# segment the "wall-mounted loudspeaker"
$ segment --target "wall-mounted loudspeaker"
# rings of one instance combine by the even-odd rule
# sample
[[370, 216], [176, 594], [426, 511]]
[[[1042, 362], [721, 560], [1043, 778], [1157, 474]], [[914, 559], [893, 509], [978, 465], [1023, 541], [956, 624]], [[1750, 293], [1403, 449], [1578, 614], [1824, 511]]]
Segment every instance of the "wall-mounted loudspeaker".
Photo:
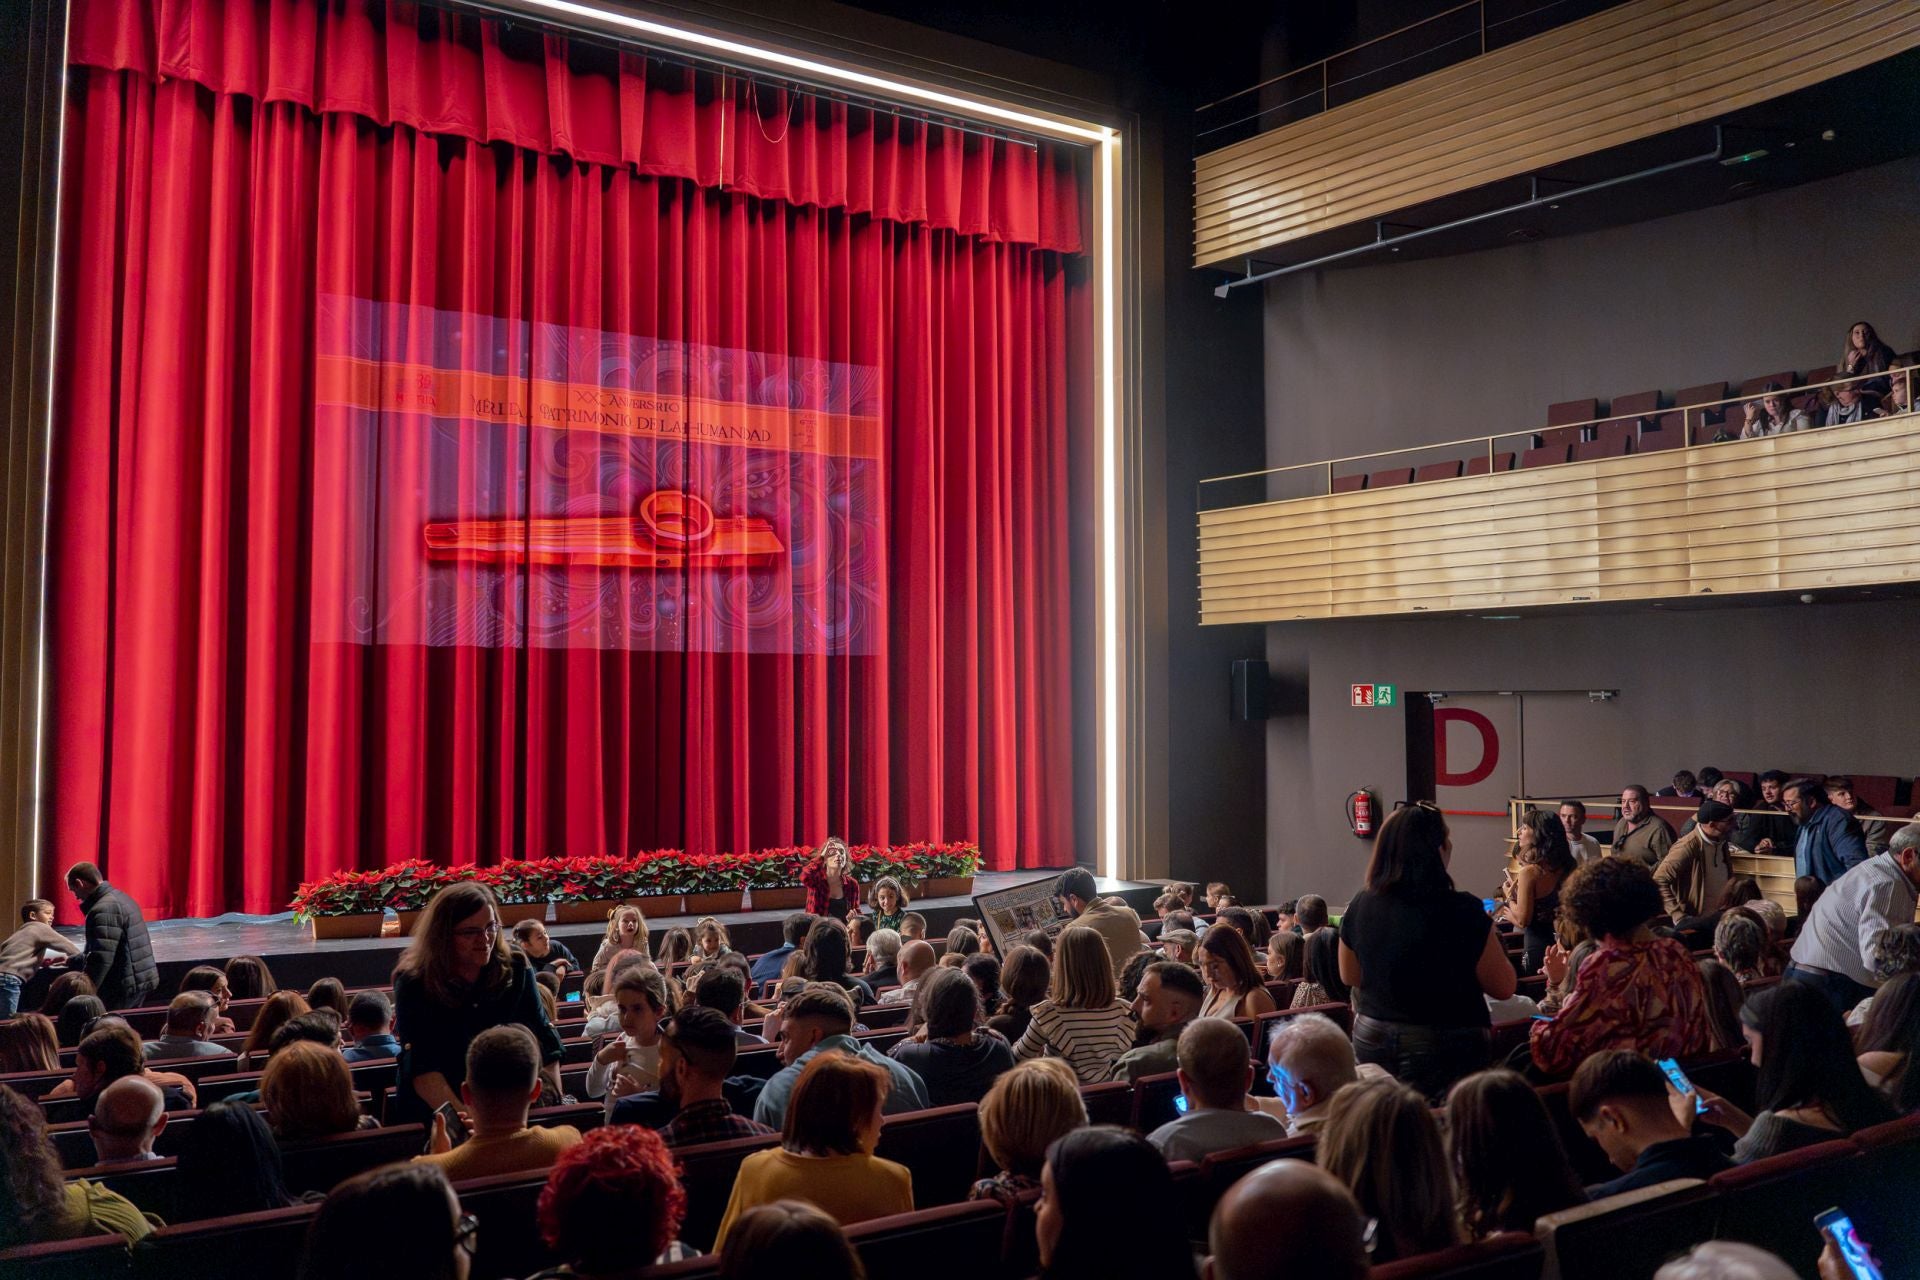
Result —
[[1265, 659], [1239, 659], [1232, 662], [1231, 710], [1234, 720], [1244, 722], [1265, 720], [1270, 717], [1269, 669]]

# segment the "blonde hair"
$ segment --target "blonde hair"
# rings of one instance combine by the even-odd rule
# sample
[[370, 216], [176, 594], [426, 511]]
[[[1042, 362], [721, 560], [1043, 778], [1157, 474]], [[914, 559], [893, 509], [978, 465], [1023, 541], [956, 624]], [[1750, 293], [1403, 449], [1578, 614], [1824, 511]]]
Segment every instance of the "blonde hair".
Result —
[[731, 949], [730, 937], [726, 928], [716, 918], [710, 916], [701, 918], [697, 923], [694, 932], [696, 939], [703, 944], [711, 936], [717, 937], [719, 944], [719, 950], [723, 952]]
[[274, 1134], [285, 1141], [354, 1131], [359, 1126], [360, 1112], [347, 1064], [338, 1052], [311, 1041], [294, 1041], [284, 1046], [270, 1058], [263, 1073], [260, 1090]]
[[1062, 1058], [1037, 1058], [1019, 1063], [996, 1079], [980, 1103], [977, 1116], [985, 1147], [998, 1166], [1007, 1172], [1037, 1176], [1045, 1160], [1046, 1150], [1056, 1139], [1089, 1123], [1075, 1072]]
[[608, 916], [608, 923], [603, 942], [619, 945], [619, 920], [629, 913], [638, 921], [638, 927], [634, 941], [625, 948], [634, 949], [644, 952], [648, 950], [649, 929], [644, 914], [638, 907], [630, 904], [623, 904], [610, 910]]
[[1110, 955], [1101, 934], [1087, 926], [1069, 926], [1056, 939], [1049, 996], [1053, 1003], [1063, 1008], [1104, 1009], [1115, 1001], [1117, 988]]

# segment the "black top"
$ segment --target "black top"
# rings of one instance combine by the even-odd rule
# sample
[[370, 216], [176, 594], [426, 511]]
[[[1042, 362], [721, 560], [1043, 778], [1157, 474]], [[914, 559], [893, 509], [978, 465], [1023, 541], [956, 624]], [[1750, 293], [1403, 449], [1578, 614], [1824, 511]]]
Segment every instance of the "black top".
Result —
[[1016, 1043], [1024, 1034], [1031, 1020], [1031, 1008], [1024, 1008], [1017, 1010], [1009, 1009], [990, 1018], [987, 1025], [992, 1030], [1002, 1035], [1011, 1043]]
[[441, 1073], [456, 1094], [465, 1078], [467, 1052], [473, 1038], [487, 1028], [514, 1023], [527, 1027], [541, 1047], [543, 1063], [558, 1063], [564, 1055], [560, 1037], [547, 1018], [536, 989], [533, 970], [523, 955], [513, 954], [510, 980], [495, 994], [478, 993], [457, 1007], [442, 1003], [429, 995], [422, 980], [412, 975], [398, 975], [394, 981], [395, 1033], [403, 1047], [399, 1061], [396, 1103], [403, 1122], [425, 1119], [430, 1112], [411, 1085], [418, 1075]]
[[549, 952], [534, 964], [537, 972], [553, 972], [556, 965], [563, 964], [575, 972], [581, 971], [582, 966], [575, 956], [565, 944], [556, 939], [549, 938]]
[[891, 1057], [915, 1071], [924, 1081], [930, 1106], [937, 1107], [980, 1101], [996, 1079], [1015, 1065], [1012, 1050], [1006, 1042], [996, 1037], [977, 1034], [971, 1045], [959, 1046], [943, 1041], [916, 1042], [909, 1040], [898, 1043], [890, 1052]]
[[1589, 1198], [1595, 1200], [1676, 1179], [1695, 1178], [1705, 1180], [1734, 1166], [1710, 1137], [1697, 1135], [1652, 1145], [1642, 1151], [1633, 1168], [1616, 1179], [1587, 1188]]
[[866, 973], [863, 978], [872, 990], [877, 991], [882, 988], [899, 986], [900, 982], [896, 965], [890, 964]]
[[80, 902], [85, 914], [84, 959], [79, 961], [105, 1007], [111, 1010], [136, 1006], [159, 986], [158, 971], [145, 920], [137, 903], [128, 895], [104, 881]]
[[1409, 896], [1363, 891], [1353, 897], [1339, 925], [1340, 940], [1359, 956], [1365, 985], [1352, 991], [1355, 1013], [1381, 1021], [1444, 1027], [1490, 1027], [1489, 1012], [1476, 971], [1492, 925], [1480, 899], [1463, 892]]
[[849, 975], [844, 975], [835, 981], [852, 996], [857, 1008], [875, 1004], [875, 997], [872, 989], [865, 980]]

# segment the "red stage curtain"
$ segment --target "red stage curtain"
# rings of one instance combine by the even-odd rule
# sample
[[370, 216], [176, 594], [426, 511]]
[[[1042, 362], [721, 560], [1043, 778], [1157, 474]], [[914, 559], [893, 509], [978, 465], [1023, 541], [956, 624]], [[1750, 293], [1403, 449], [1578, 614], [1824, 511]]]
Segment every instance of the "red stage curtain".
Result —
[[[1088, 319], [1075, 158], [805, 101], [783, 116], [760, 88], [414, 6], [286, 0], [77, 0], [73, 7], [51, 533], [50, 871], [92, 857], [157, 916], [280, 911], [300, 879], [422, 855], [453, 863], [670, 846], [737, 851], [845, 834], [856, 841], [979, 839], [992, 868], [1065, 864], [1074, 853], [1068, 493], [1089, 411], [1083, 368]], [[875, 635], [858, 651], [740, 652], [709, 644], [647, 649], [480, 643], [343, 643], [317, 624], [349, 551], [327, 505], [347, 462], [316, 418], [316, 352], [327, 298], [814, 359], [873, 371], [881, 421], [873, 533]]]

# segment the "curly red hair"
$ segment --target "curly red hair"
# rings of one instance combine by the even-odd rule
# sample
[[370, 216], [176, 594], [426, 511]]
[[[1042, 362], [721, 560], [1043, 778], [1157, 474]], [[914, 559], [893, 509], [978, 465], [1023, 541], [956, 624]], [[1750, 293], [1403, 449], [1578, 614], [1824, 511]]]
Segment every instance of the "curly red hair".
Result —
[[[648, 1266], [676, 1239], [686, 1211], [686, 1195], [679, 1178], [680, 1170], [664, 1141], [653, 1131], [636, 1124], [596, 1128], [558, 1158], [537, 1203], [537, 1220], [543, 1241], [574, 1269], [595, 1273]], [[644, 1256], [635, 1258], [635, 1245], [644, 1250]]]

